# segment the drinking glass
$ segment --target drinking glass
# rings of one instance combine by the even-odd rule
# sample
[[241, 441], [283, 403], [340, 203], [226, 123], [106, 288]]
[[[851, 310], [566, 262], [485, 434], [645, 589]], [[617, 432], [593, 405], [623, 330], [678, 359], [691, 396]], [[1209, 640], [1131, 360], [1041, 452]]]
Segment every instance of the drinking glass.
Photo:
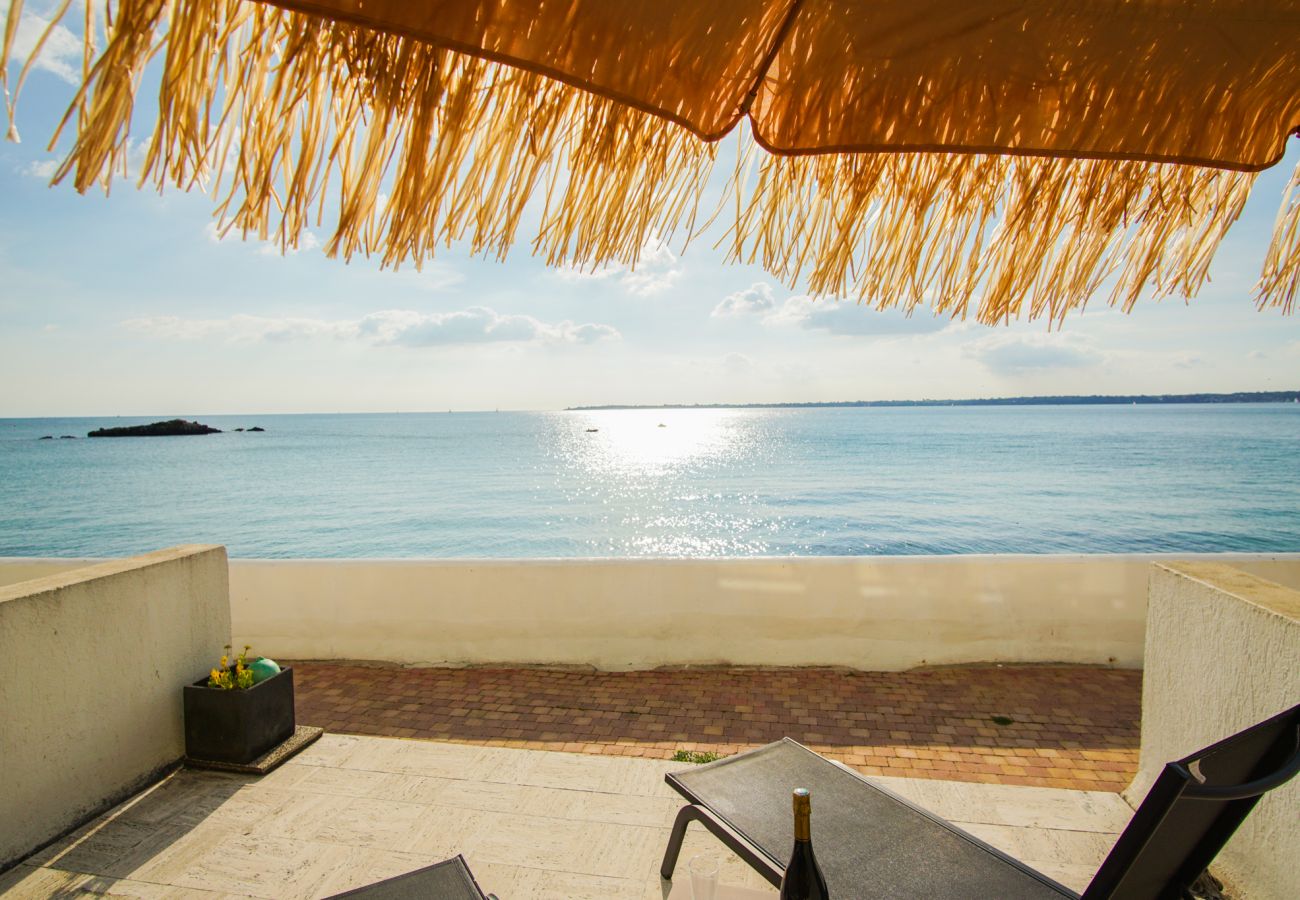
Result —
[[692, 900], [715, 900], [718, 885], [719, 863], [718, 859], [713, 856], [701, 854], [692, 857], [688, 865], [692, 889]]

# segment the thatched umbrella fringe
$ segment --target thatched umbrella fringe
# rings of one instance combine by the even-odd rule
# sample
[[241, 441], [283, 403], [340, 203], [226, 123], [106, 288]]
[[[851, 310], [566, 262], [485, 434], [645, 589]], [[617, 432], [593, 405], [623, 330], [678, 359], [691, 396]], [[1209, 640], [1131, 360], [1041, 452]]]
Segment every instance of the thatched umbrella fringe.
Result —
[[[144, 156], [140, 184], [211, 187], [222, 228], [294, 248], [308, 227], [320, 227], [328, 197], [338, 212], [325, 247], [330, 256], [379, 255], [386, 266], [430, 260], [438, 245], [464, 241], [472, 251], [503, 258], [516, 241], [529, 201], [537, 197], [542, 211], [532, 250], [556, 266], [636, 265], [643, 248], [662, 238], [688, 241], [712, 221], [731, 215], [721, 244], [733, 260], [760, 264], [791, 287], [805, 281], [809, 293], [908, 311], [928, 303], [936, 314], [998, 323], [1021, 317], [1059, 323], [1110, 282], [1109, 303], [1128, 311], [1143, 294], [1194, 296], [1207, 279], [1212, 256], [1244, 206], [1254, 175], [1166, 163], [917, 152], [782, 157], [742, 148], [718, 209], [702, 224], [698, 209], [715, 160], [715, 146], [654, 115], [543, 77], [410, 39], [246, 0], [120, 0], [105, 4], [106, 48], [97, 54], [94, 14], [86, 4], [84, 81], [59, 130], [75, 118], [75, 142], [54, 176], [83, 192], [125, 173], [136, 94], [147, 61], [162, 53], [157, 121]], [[1278, 218], [1257, 289], [1257, 304], [1292, 312], [1300, 276], [1300, 175], [1297, 168]], [[6, 23], [0, 73], [6, 73], [22, 4], [14, 0]]]

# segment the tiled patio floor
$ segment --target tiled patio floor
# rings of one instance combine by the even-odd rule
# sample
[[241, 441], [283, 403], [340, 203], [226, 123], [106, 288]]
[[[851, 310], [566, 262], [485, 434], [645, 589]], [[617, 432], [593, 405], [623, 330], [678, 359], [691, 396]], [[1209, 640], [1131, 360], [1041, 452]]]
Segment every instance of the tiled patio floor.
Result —
[[[182, 769], [0, 876], [0, 895], [17, 900], [103, 896], [149, 900], [311, 900], [415, 869], [462, 852], [484, 888], [507, 900], [665, 900], [672, 885], [659, 878], [658, 867], [680, 799], [663, 781], [664, 773], [682, 766], [659, 760], [579, 756], [571, 754], [394, 739], [328, 735], [264, 778]], [[1085, 886], [1132, 813], [1117, 794], [972, 784], [935, 780], [883, 778], [879, 783], [1076, 890]], [[698, 825], [689, 827], [682, 860], [700, 852], [720, 857], [723, 882], [776, 893]], [[866, 840], [884, 841], [864, 822]]]
[[666, 759], [678, 750], [704, 750], [727, 754], [789, 736], [867, 774], [1118, 792], [1133, 778], [1138, 758], [1141, 672], [1075, 666], [969, 667], [886, 673], [823, 669], [696, 668], [630, 672], [563, 671], [525, 668], [415, 669], [295, 662], [299, 723], [323, 726], [330, 732], [423, 738], [494, 746]]

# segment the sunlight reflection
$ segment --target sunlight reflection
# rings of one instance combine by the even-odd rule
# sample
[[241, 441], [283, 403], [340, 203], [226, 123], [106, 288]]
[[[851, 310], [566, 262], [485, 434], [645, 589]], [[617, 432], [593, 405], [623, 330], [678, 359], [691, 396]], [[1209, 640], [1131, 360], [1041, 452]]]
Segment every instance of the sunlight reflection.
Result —
[[585, 466], [610, 474], [620, 473], [653, 475], [735, 454], [737, 441], [742, 439], [743, 431], [733, 427], [747, 412], [733, 409], [681, 410], [617, 410], [574, 413], [575, 426], [587, 440], [574, 446]]
[[773, 449], [769, 419], [778, 414], [768, 410], [709, 409], [572, 411], [556, 415], [551, 448], [559, 463], [558, 482], [565, 494], [567, 514], [595, 523], [599, 536], [589, 541], [590, 553], [599, 556], [694, 556], [763, 555], [769, 543], [771, 521], [756, 506], [758, 499], [744, 487], [751, 472], [768, 467]]

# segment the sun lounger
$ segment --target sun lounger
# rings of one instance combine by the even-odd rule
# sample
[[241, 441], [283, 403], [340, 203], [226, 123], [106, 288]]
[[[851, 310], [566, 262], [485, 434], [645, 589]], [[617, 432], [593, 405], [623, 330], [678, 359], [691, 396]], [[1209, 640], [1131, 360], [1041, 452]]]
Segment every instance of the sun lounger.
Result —
[[495, 895], [485, 895], [479, 887], [462, 856], [457, 856], [439, 863], [333, 896], [329, 900], [341, 898], [364, 898], [368, 900], [496, 900]]
[[[660, 872], [671, 880], [688, 823], [698, 821], [775, 886], [779, 884], [792, 843], [791, 789], [806, 786], [814, 795], [814, 845], [832, 897], [860, 900], [872, 898], [962, 898], [1079, 898], [1078, 894], [934, 815], [787, 738], [758, 749], [666, 776], [667, 783], [689, 801], [677, 815]], [[1300, 773], [1300, 708], [1296, 707], [1181, 760], [1167, 764], [1083, 895], [1083, 900], [1134, 900], [1179, 895], [1198, 878], [1261, 797]]]

